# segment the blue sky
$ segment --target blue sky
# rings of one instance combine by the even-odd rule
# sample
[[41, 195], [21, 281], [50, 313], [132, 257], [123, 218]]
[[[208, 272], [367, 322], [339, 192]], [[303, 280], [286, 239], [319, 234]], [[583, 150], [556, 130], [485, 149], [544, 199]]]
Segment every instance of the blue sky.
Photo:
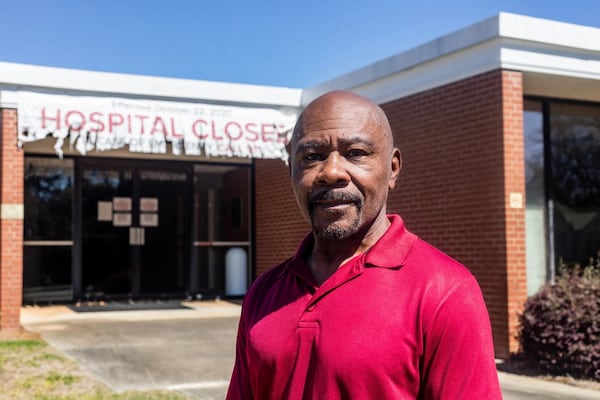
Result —
[[424, 1], [381, 0], [359, 1], [325, 0], [281, 1], [125, 0], [0, 0], [0, 61], [101, 71], [303, 88], [314, 85], [408, 49], [503, 11], [585, 25], [600, 27], [600, 0], [578, 0], [442, 1]]

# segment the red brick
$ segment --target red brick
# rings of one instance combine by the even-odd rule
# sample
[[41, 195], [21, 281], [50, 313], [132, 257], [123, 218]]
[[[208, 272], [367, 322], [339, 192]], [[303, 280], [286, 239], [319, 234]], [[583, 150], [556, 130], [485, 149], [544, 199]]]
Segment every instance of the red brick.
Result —
[[[20, 326], [20, 309], [22, 301], [22, 274], [23, 252], [23, 220], [0, 219], [0, 331], [11, 331], [18, 330]], [[0, 109], [0, 204], [23, 204], [23, 184], [24, 180], [23, 169], [23, 151], [17, 147], [17, 137], [16, 110], [10, 109]]]

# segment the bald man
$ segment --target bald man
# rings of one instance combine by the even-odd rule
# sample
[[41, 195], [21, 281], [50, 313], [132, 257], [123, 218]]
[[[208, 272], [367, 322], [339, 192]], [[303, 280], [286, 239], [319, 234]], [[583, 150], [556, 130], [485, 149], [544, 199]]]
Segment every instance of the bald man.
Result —
[[477, 282], [465, 267], [406, 230], [400, 215], [387, 215], [386, 204], [389, 191], [394, 189], [402, 164], [400, 151], [394, 147], [392, 131], [382, 108], [367, 99], [350, 92], [334, 91], [319, 97], [306, 107], [297, 121], [290, 144], [290, 170], [292, 187], [301, 212], [313, 229], [300, 245], [294, 256], [260, 276], [251, 287], [244, 301], [238, 332], [236, 359], [227, 399], [501, 399], [494, 359], [489, 317]]

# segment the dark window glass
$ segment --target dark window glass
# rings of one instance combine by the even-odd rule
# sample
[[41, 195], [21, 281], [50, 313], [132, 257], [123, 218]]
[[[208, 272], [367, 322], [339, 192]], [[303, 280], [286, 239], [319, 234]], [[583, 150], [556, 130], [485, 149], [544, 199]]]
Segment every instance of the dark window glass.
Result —
[[227, 252], [231, 247], [240, 247], [249, 255], [251, 202], [250, 195], [250, 168], [246, 166], [195, 165], [194, 170], [194, 213], [195, 217], [194, 232], [195, 261], [192, 268], [195, 268], [197, 278], [196, 283], [199, 292], [204, 295], [211, 295], [220, 294], [225, 291], [227, 280], [226, 274]]
[[557, 258], [569, 262], [587, 263], [589, 258], [599, 255], [600, 247], [600, 106], [552, 103], [550, 113], [551, 135], [551, 154], [552, 197], [554, 201], [554, 232], [555, 254]]
[[119, 208], [119, 212], [113, 210], [109, 212], [108, 220], [99, 217], [100, 202], [107, 202], [112, 204], [115, 197], [122, 197], [131, 201], [131, 195], [133, 183], [133, 172], [129, 169], [83, 169], [81, 181], [82, 199], [82, 283], [85, 297], [103, 296], [108, 293], [113, 294], [126, 294], [131, 292], [131, 285], [133, 273], [130, 260], [131, 248], [128, 241], [129, 233], [129, 226], [114, 226], [113, 219], [116, 214], [132, 214], [127, 206]]
[[200, 241], [249, 241], [250, 173], [249, 167], [225, 166], [209, 166], [201, 165], [195, 167], [195, 205], [196, 209], [195, 240]]
[[72, 217], [73, 201], [73, 160], [53, 157], [31, 157], [25, 157], [24, 208], [25, 212], [24, 225], [23, 284], [23, 298], [25, 302], [72, 300], [72, 237], [73, 221]]
[[72, 246], [26, 246], [24, 249], [23, 262], [24, 266], [23, 277], [23, 300], [26, 302], [46, 301], [72, 300], [72, 287], [71, 266]]
[[72, 240], [72, 212], [73, 190], [73, 160], [67, 159], [32, 157], [25, 157], [24, 204], [25, 209], [24, 232], [24, 240]]

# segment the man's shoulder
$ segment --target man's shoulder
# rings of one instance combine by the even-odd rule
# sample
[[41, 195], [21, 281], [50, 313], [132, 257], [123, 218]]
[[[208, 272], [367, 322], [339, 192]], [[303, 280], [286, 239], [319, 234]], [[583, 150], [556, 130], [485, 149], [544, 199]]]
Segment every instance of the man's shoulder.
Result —
[[287, 266], [294, 257], [290, 257], [290, 258], [260, 274], [256, 279], [251, 285], [247, 295], [255, 294], [255, 292], [260, 292], [266, 290], [270, 287], [274, 285], [285, 275]]
[[418, 238], [412, 250], [407, 259], [407, 263], [415, 266], [430, 279], [437, 277], [449, 283], [458, 281], [474, 279], [472, 272], [462, 263], [425, 240]]

